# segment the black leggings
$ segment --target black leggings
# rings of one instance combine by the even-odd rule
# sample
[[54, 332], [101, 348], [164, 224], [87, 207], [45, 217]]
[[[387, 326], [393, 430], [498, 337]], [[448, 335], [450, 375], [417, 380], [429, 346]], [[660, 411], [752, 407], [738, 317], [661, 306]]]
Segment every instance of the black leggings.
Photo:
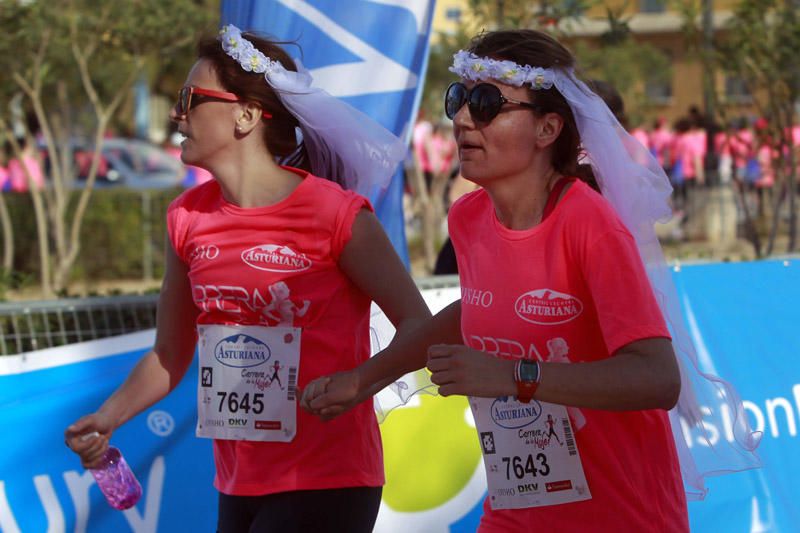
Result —
[[294, 491], [261, 496], [233, 496], [220, 493], [217, 533], [340, 533], [370, 533], [373, 529], [380, 505], [382, 491], [382, 487], [357, 487], [336, 489]]

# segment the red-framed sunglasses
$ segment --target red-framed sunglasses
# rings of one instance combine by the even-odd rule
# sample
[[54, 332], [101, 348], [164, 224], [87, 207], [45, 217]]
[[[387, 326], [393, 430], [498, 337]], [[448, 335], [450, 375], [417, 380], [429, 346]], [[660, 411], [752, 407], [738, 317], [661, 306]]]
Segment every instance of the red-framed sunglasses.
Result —
[[[242, 100], [234, 93], [218, 91], [191, 86], [185, 86], [181, 88], [175, 110], [178, 115], [183, 116], [187, 115], [193, 104], [197, 105], [205, 101], [214, 99], [231, 102], [238, 102]], [[272, 118], [270, 113], [263, 111], [262, 116], [267, 119]]]

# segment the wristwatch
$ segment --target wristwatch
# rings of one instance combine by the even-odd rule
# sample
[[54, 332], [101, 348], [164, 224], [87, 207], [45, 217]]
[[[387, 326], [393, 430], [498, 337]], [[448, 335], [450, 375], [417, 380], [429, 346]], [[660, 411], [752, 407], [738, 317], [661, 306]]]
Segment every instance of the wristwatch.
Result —
[[527, 359], [522, 359], [516, 362], [514, 376], [517, 388], [517, 400], [524, 403], [529, 403], [536, 391], [540, 381], [540, 367], [538, 361]]

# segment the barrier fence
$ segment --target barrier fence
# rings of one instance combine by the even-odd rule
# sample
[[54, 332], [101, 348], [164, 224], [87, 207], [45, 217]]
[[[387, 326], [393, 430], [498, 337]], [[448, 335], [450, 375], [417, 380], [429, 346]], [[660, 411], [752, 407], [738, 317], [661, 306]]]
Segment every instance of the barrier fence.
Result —
[[[152, 330], [0, 358], [0, 426], [10, 431], [0, 458], [0, 532], [13, 533], [32, 531], [212, 531], [216, 520], [216, 497], [211, 442], [195, 436], [198, 368], [196, 362], [171, 394], [118, 429], [111, 440], [122, 450], [143, 485], [144, 497], [135, 507], [121, 513], [108, 507], [91, 477], [63, 444], [63, 428], [78, 417], [97, 408], [120, 384], [155, 338]], [[727, 378], [737, 387], [754, 430], [764, 433], [758, 452], [764, 467], [710, 479], [707, 499], [689, 504], [691, 531], [760, 532], [792, 532], [800, 522], [800, 508], [793, 503], [800, 488], [800, 371], [796, 362], [799, 353], [797, 301], [800, 297], [800, 260], [788, 260], [685, 266], [673, 272], [684, 314], [704, 368]], [[375, 532], [412, 531], [447, 533], [475, 532], [487, 490], [479, 443], [465, 397], [418, 396], [391, 414], [381, 426], [387, 482]], [[434, 312], [460, 297], [452, 278], [420, 282], [423, 297]], [[683, 435], [691, 446], [728, 437], [729, 430], [706, 422], [702, 434]], [[62, 332], [50, 331], [53, 339], [104, 332], [104, 326], [92, 327], [80, 317]], [[72, 312], [68, 306], [58, 308], [64, 317]]]
[[[142, 331], [156, 326], [157, 294], [101, 297], [8, 303], [0, 303], [0, 355], [11, 355]], [[458, 286], [458, 276], [439, 276], [415, 280], [420, 290]]]

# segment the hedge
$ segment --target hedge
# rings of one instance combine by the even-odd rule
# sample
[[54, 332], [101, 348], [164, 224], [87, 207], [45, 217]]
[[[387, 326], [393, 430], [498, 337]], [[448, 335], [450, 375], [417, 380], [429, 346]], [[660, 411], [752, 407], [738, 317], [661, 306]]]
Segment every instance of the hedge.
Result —
[[[81, 249], [71, 275], [72, 280], [88, 279], [101, 280], [142, 279], [145, 273], [145, 261], [149, 262], [155, 278], [162, 277], [164, 269], [164, 250], [166, 235], [166, 210], [170, 202], [180, 193], [181, 189], [157, 190], [133, 190], [117, 188], [94, 190], [80, 232]], [[39, 274], [39, 262], [38, 241], [32, 198], [29, 194], [3, 193], [13, 226], [15, 249], [13, 264], [12, 285], [38, 284]], [[78, 190], [71, 196], [70, 209], [74, 209], [78, 196]], [[145, 213], [145, 204], [149, 201], [149, 214]], [[150, 246], [149, 258], [145, 250], [146, 245]], [[55, 246], [51, 239], [51, 250]]]

